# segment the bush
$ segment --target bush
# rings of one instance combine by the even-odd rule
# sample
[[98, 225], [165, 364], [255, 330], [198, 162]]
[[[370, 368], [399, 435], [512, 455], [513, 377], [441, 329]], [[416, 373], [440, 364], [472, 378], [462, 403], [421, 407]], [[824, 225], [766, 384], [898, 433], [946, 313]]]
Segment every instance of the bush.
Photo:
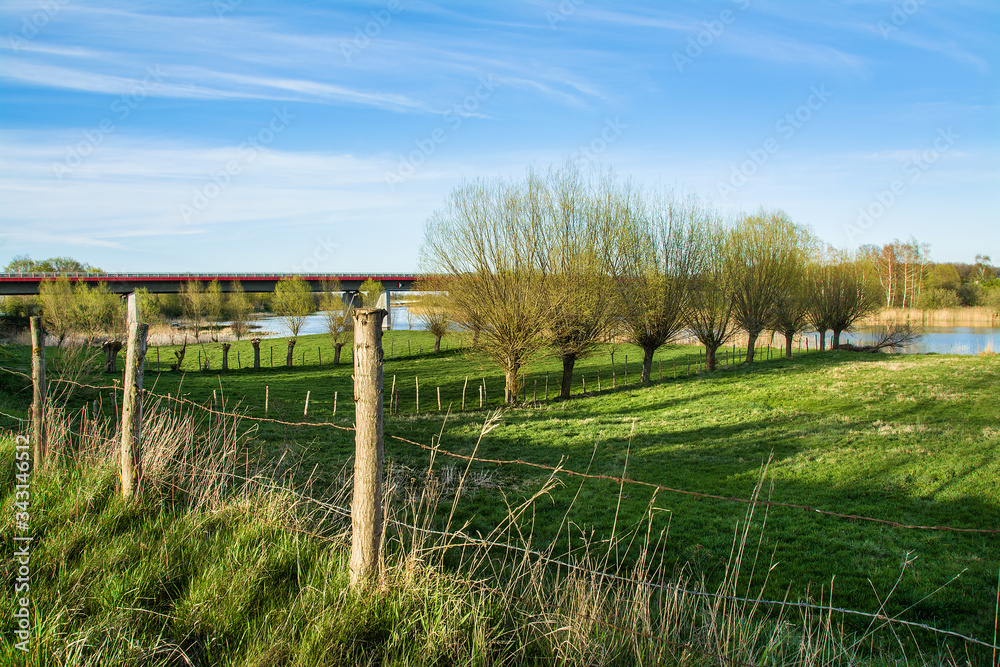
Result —
[[956, 291], [942, 288], [937, 288], [924, 291], [921, 293], [917, 304], [920, 309], [929, 310], [956, 308], [961, 306], [961, 299]]
[[962, 305], [972, 307], [982, 305], [983, 289], [978, 283], [970, 283], [961, 285], [957, 290], [957, 293]]

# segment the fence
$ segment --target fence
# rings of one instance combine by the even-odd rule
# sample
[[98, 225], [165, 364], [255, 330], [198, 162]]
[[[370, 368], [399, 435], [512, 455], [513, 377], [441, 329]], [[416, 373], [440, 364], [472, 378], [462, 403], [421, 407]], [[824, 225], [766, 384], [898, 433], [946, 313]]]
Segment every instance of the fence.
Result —
[[[550, 553], [507, 542], [486, 539], [460, 531], [440, 531], [390, 518], [388, 522], [396, 528], [444, 537], [461, 543], [516, 552], [546, 565], [577, 571], [597, 579], [674, 591], [692, 596], [705, 596], [719, 599], [784, 608], [805, 609], [857, 617], [889, 625], [920, 629], [940, 636], [951, 637], [992, 650], [999, 650], [1000, 646], [975, 637], [886, 614], [881, 611], [869, 612], [799, 601], [794, 602], [746, 597], [686, 589], [661, 582], [641, 581], [553, 557]], [[879, 517], [870, 517], [800, 504], [769, 501], [755, 496], [750, 498], [718, 495], [668, 486], [631, 478], [624, 474], [617, 476], [586, 472], [519, 459], [499, 459], [459, 453], [443, 449], [440, 444], [430, 445], [397, 435], [388, 435], [388, 439], [431, 453], [432, 457], [442, 456], [465, 462], [491, 466], [517, 466], [542, 471], [555, 478], [570, 477], [613, 483], [621, 489], [635, 487], [661, 492], [742, 504], [752, 507], [762, 507], [803, 511], [812, 516], [833, 519], [875, 523], [896, 529], [998, 535], [1000, 527], [980, 528], [941, 526], [909, 525]], [[157, 399], [203, 412], [215, 417], [275, 424], [299, 428], [328, 428], [357, 433], [355, 428], [332, 422], [314, 421], [295, 421], [253, 416], [219, 408], [217, 400], [206, 406], [182, 396], [164, 395], [142, 389], [141, 381], [137, 384], [140, 398]], [[49, 378], [49, 385], [65, 383], [102, 392], [113, 392], [115, 406], [119, 404], [118, 392], [122, 392], [122, 401], [128, 390], [120, 386], [100, 386], [59, 378]], [[316, 504], [347, 518], [353, 515], [350, 509], [333, 505], [301, 494], [297, 494], [303, 501]], [[493, 590], [487, 582], [469, 580], [468, 585]], [[366, 494], [370, 498], [380, 498], [379, 484], [369, 485], [376, 490]], [[7, 369], [0, 370], [29, 379], [27, 374]], [[370, 549], [363, 557], [367, 562], [372, 563], [372, 553]], [[369, 544], [378, 544], [378, 538], [369, 533]], [[10, 415], [3, 415], [24, 424], [26, 420]], [[263, 485], [269, 484], [268, 480], [246, 480]], [[510, 595], [509, 591], [494, 589], [499, 594]], [[616, 628], [624, 632], [636, 632], [628, 628]], [[378, 473], [372, 480], [378, 482], [382, 477]], [[121, 421], [126, 422], [129, 416], [122, 414]], [[600, 624], [600, 619], [586, 619]], [[42, 354], [33, 350], [33, 357]], [[126, 450], [123, 439], [123, 458]], [[214, 474], [233, 474], [208, 471]], [[373, 516], [372, 523], [380, 523]], [[362, 488], [356, 484], [355, 492]], [[690, 649], [699, 652], [697, 646]], [[381, 361], [377, 354], [374, 359]]]

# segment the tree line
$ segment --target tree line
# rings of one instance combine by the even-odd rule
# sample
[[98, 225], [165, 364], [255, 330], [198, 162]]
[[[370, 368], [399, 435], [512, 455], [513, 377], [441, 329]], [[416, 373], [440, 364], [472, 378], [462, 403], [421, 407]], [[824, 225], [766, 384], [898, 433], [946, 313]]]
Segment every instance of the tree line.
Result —
[[[927, 274], [926, 247], [912, 242], [914, 252], [871, 247], [843, 251], [826, 245], [806, 226], [793, 222], [782, 210], [761, 209], [753, 213], [726, 215], [703, 201], [663, 189], [644, 188], [605, 172], [585, 176], [572, 167], [529, 170], [523, 179], [479, 179], [459, 185], [428, 221], [421, 251], [421, 270], [437, 276], [435, 288], [448, 295], [437, 310], [473, 335], [473, 345], [504, 371], [506, 401], [513, 404], [521, 391], [525, 366], [545, 348], [563, 361], [562, 397], [568, 397], [575, 363], [607, 340], [624, 340], [643, 349], [642, 381], [649, 381], [655, 351], [689, 332], [706, 348], [706, 370], [716, 370], [716, 352], [741, 332], [747, 334], [746, 362], [753, 362], [757, 338], [766, 330], [784, 335], [786, 355], [791, 355], [793, 337], [806, 330], [819, 331], [822, 350], [830, 331], [833, 348], [840, 347], [840, 336], [860, 320], [899, 299], [910, 304]], [[996, 278], [981, 257], [983, 279]]]

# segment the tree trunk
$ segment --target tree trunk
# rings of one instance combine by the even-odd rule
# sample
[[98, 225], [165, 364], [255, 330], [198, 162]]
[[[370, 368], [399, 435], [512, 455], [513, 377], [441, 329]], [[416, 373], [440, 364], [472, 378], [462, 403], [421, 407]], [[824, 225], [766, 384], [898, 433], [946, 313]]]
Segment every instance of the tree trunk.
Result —
[[105, 372], [110, 373], [117, 373], [117, 368], [116, 364], [118, 354], [124, 345], [118, 341], [107, 341], [102, 347], [105, 354], [105, 359], [106, 365]]
[[440, 353], [441, 336], [437, 336], [435, 341], [434, 350], [435, 354]]
[[567, 355], [562, 358], [563, 371], [560, 394], [560, 399], [569, 399], [571, 396], [572, 382], [573, 371], [576, 359], [576, 355]]
[[293, 367], [293, 353], [294, 347], [297, 341], [293, 338], [288, 340], [288, 349], [286, 359], [286, 367]]
[[231, 343], [222, 343], [222, 354], [221, 371], [228, 371], [229, 368], [228, 363], [228, 354], [231, 347]]
[[520, 382], [519, 367], [508, 367], [505, 371], [505, 402], [509, 405], [515, 405], [520, 391]]
[[819, 348], [820, 351], [825, 351], [826, 347], [826, 329], [822, 329], [824, 330], [818, 331], [820, 343]]
[[651, 376], [651, 370], [653, 358], [656, 349], [652, 347], [644, 347], [644, 355], [640, 379], [641, 383], [645, 383], [649, 381]]
[[762, 330], [758, 329], [753, 331], [748, 331], [748, 341], [745, 361], [748, 363], [753, 363], [754, 359], [756, 342]]
[[186, 351], [186, 341], [180, 352], [176, 351], [174, 353], [177, 360], [176, 363], [170, 365], [171, 371], [176, 371], [180, 370]]
[[834, 328], [832, 331], [832, 342], [831, 349], [834, 350], [838, 349], [840, 344], [840, 337], [843, 330]]
[[355, 327], [354, 350], [354, 398], [356, 405], [355, 422], [356, 426], [353, 494], [351, 508], [352, 539], [349, 569], [349, 581], [352, 589], [359, 590], [377, 583], [380, 576], [380, 549], [383, 526], [382, 485], [384, 453], [384, 426], [382, 321], [385, 311], [380, 309], [357, 309], [353, 313]]
[[259, 370], [260, 366], [260, 349], [261, 339], [255, 338], [251, 339], [251, 343], [254, 349], [254, 368]]
[[337, 342], [335, 345], [335, 354], [333, 363], [336, 365], [340, 363], [341, 351], [345, 343], [341, 342]]
[[785, 332], [785, 356], [790, 359], [793, 355], [793, 344], [794, 332]]
[[716, 353], [717, 347], [706, 346], [705, 354], [706, 362], [706, 369], [711, 372], [716, 371]]

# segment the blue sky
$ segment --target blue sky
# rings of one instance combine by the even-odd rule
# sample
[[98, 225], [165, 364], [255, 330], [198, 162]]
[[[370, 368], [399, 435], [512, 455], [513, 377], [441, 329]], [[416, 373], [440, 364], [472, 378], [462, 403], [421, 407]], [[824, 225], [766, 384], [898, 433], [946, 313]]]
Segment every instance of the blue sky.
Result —
[[994, 0], [644, 2], [597, 3], [582, 0], [488, 3], [398, 1], [360, 2], [78, 2], [74, 0], [15, 1], [0, 4], [0, 262], [25, 252], [35, 258], [68, 255], [112, 271], [415, 271], [425, 220], [464, 177], [523, 175], [527, 166], [573, 161], [612, 167], [621, 175], [698, 194], [730, 211], [781, 208], [833, 245], [848, 247], [916, 236], [938, 261], [970, 261], [980, 252], [1000, 263], [999, 6]]

